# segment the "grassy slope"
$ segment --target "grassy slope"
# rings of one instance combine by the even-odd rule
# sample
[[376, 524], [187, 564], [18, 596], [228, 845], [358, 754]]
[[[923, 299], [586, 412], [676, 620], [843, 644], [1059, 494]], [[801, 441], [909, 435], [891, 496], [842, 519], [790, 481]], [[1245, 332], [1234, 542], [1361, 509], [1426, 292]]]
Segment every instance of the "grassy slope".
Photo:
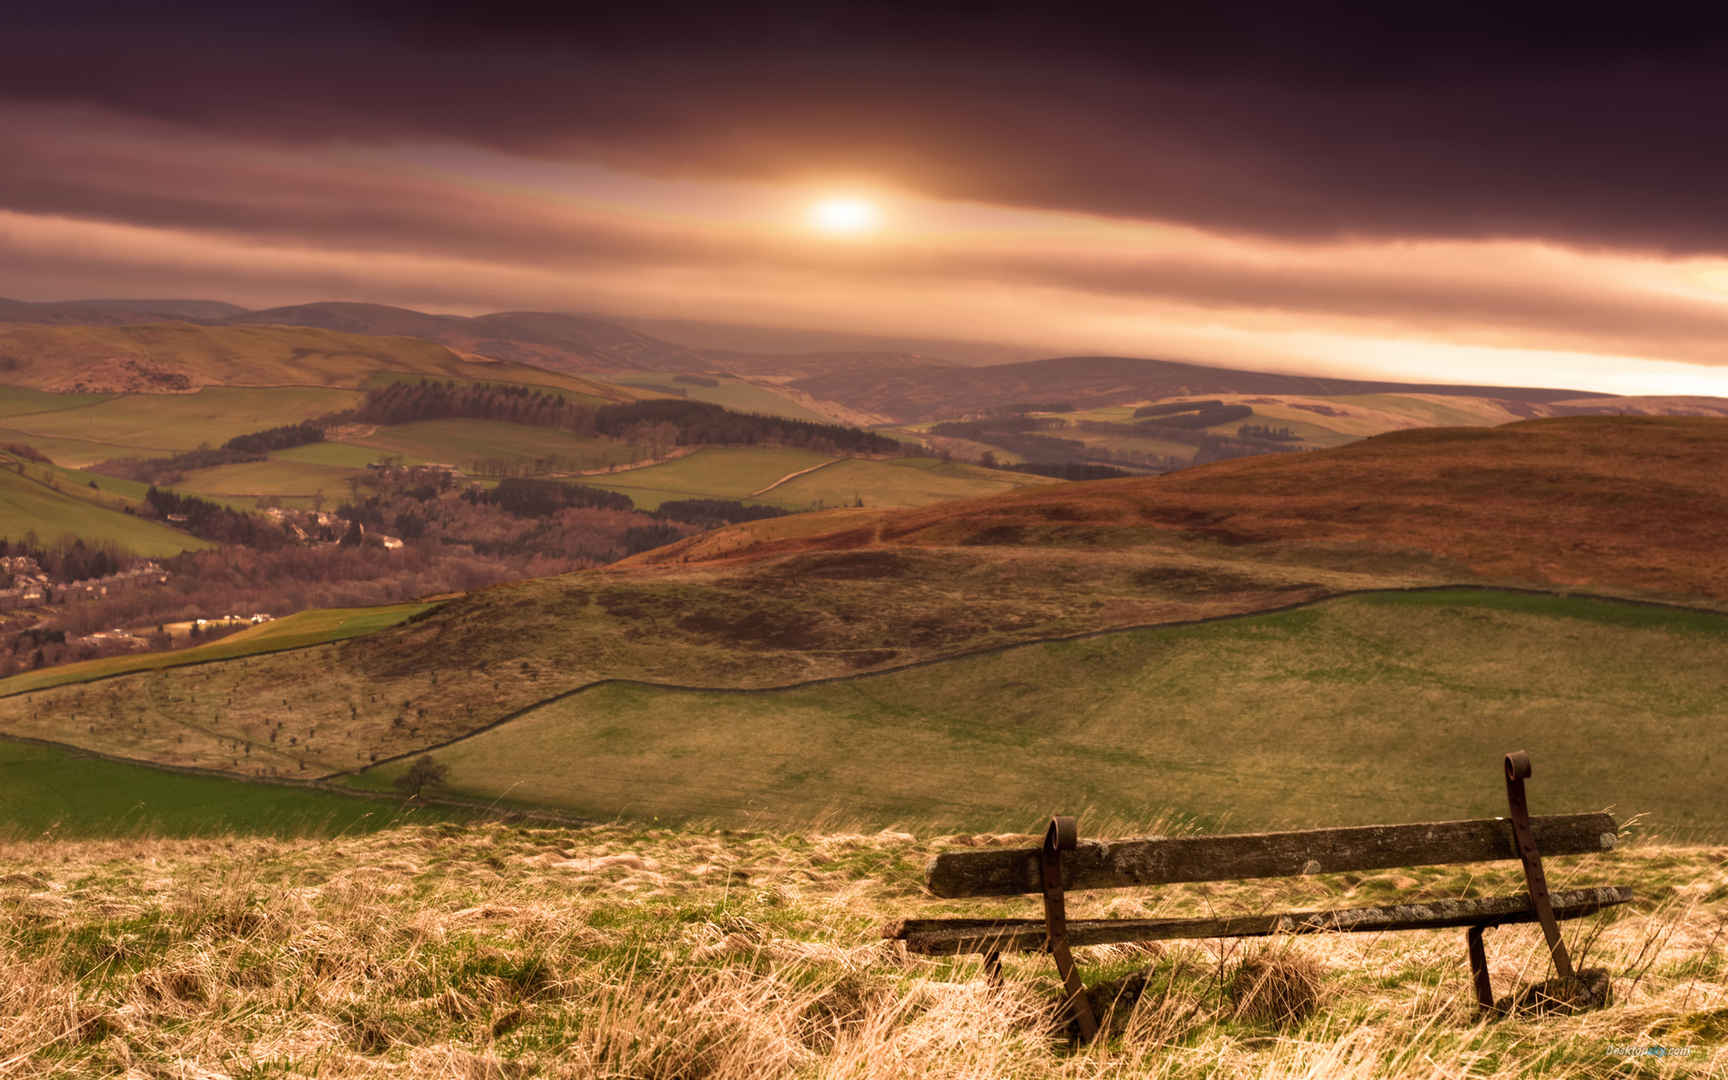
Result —
[[[190, 394], [125, 395], [80, 408], [7, 418], [9, 426], [32, 437], [83, 440], [110, 447], [105, 456], [159, 456], [204, 445], [218, 446], [237, 435], [288, 424], [355, 406], [361, 398], [357, 391], [311, 387], [270, 388], [212, 387]], [[54, 458], [60, 464], [78, 466], [91, 462]]]
[[[582, 482], [628, 494], [639, 508], [652, 509], [665, 500], [693, 498], [742, 499], [791, 473], [835, 459], [835, 455], [797, 449], [795, 448], [706, 448], [672, 462], [586, 479]], [[759, 501], [776, 503], [770, 496]]]
[[[667, 463], [582, 480], [630, 496], [640, 508], [653, 509], [665, 500], [691, 498], [735, 498], [800, 511], [821, 506], [848, 506], [859, 498], [872, 507], [920, 506], [947, 499], [986, 496], [1022, 486], [1052, 482], [1046, 478], [990, 470], [932, 459], [838, 459], [833, 455], [793, 448], [708, 448]], [[828, 462], [832, 464], [753, 496], [786, 476]]]
[[[1491, 814], [1505, 797], [1496, 777], [1500, 754], [1527, 746], [1539, 762], [1536, 799], [1549, 812], [1616, 807], [1622, 816], [1647, 813], [1658, 826], [1728, 836], [1728, 812], [1718, 782], [1728, 759], [1728, 731], [1715, 722], [1728, 695], [1728, 618], [1587, 600], [1462, 591], [1352, 597], [1293, 612], [1021, 648], [838, 683], [745, 695], [614, 685], [572, 697], [438, 752], [461, 790], [598, 814], [801, 820], [815, 807], [878, 824], [913, 818], [973, 828], [1023, 828], [1048, 807], [1129, 816], [1155, 805], [1244, 828]], [[372, 769], [360, 782], [384, 786], [403, 766]]]
[[[246, 837], [15, 842], [0, 847], [0, 965], [8, 974], [0, 1056], [24, 1075], [317, 1076], [324, 1079], [498, 1077], [778, 1080], [789, 1076], [884, 1080], [1098, 1080], [1101, 1076], [1185, 1080], [1226, 1076], [1281, 1080], [1586, 1080], [1720, 1076], [1728, 1066], [1728, 1001], [1719, 928], [1728, 911], [1728, 851], [1643, 845], [1588, 859], [1550, 861], [1550, 880], [1570, 883], [1635, 882], [1643, 900], [1612, 914], [1564, 924], [1570, 944], [1614, 979], [1613, 1007], [1580, 1015], [1481, 1023], [1473, 1013], [1460, 933], [1360, 934], [1230, 943], [1190, 942], [1080, 950], [1081, 969], [1093, 983], [1144, 968], [1150, 985], [1123, 1027], [1086, 1052], [1073, 1052], [1054, 1028], [1055, 979], [1046, 955], [1007, 956], [1001, 986], [982, 979], [976, 958], [912, 958], [882, 944], [880, 925], [908, 914], [1035, 915], [1037, 902], [935, 904], [919, 896], [920, 867], [935, 850], [995, 838], [609, 827], [583, 829], [437, 825], [312, 841]], [[1442, 898], [1519, 890], [1515, 863], [1072, 895], [1070, 917], [1190, 915], [1378, 904], [1395, 894]], [[1231, 986], [1249, 958], [1283, 972], [1308, 965], [1321, 990], [1313, 1015], [1291, 1024], [1256, 1018]], [[1488, 936], [1491, 971], [1499, 993], [1544, 976], [1540, 933], [1522, 926]], [[1664, 1046], [1664, 1058], [1618, 1049]]]
[[105, 401], [109, 395], [54, 393], [17, 386], [0, 386], [0, 417], [7, 417], [84, 407]]
[[136, 834], [170, 836], [256, 834], [291, 836], [296, 834], [369, 831], [416, 819], [451, 817], [439, 809], [407, 812], [395, 804], [308, 789], [252, 783], [220, 777], [188, 775], [90, 757], [57, 748], [0, 740], [0, 835], [31, 835], [46, 831], [63, 838]]
[[41, 541], [52, 542], [69, 535], [96, 541], [112, 541], [142, 556], [161, 557], [212, 546], [205, 541], [153, 521], [137, 518], [83, 498], [97, 494], [72, 483], [63, 483], [61, 491], [5, 468], [0, 468], [0, 535], [18, 539], [33, 530]]
[[307, 610], [246, 629], [205, 645], [171, 651], [104, 658], [19, 674], [0, 681], [0, 698], [54, 686], [82, 683], [132, 672], [150, 671], [306, 647], [365, 635], [402, 623], [437, 606], [429, 603], [407, 603], [361, 608]]
[[320, 489], [333, 498], [342, 493], [345, 479], [354, 473], [355, 469], [273, 459], [264, 461], [192, 471], [174, 485], [175, 490], [198, 495], [311, 495]]
[[855, 459], [844, 461], [790, 481], [761, 497], [792, 509], [815, 505], [851, 505], [858, 498], [868, 507], [914, 507], [947, 500], [987, 496], [1025, 487], [1059, 482], [1050, 478], [1012, 472], [991, 470], [956, 462], [945, 463], [929, 457], [881, 460]]

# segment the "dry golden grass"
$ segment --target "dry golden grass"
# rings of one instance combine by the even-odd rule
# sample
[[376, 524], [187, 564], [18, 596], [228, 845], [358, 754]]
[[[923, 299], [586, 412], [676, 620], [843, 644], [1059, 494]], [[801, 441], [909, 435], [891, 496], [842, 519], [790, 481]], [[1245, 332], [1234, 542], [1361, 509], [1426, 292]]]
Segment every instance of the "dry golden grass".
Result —
[[[1054, 976], [1042, 956], [1012, 959], [1001, 987], [981, 979], [976, 961], [911, 958], [877, 936], [880, 922], [911, 911], [1027, 911], [1034, 906], [923, 902], [915, 885], [927, 854], [950, 842], [1024, 842], [1010, 837], [915, 840], [911, 835], [445, 825], [326, 840], [16, 840], [0, 844], [0, 1077], [600, 1077], [654, 1080], [917, 1077], [1654, 1077], [1719, 1075], [1727, 1065], [1728, 850], [1645, 845], [1591, 860], [1552, 860], [1555, 882], [1634, 881], [1647, 899], [1615, 918], [1567, 924], [1577, 953], [1614, 973], [1615, 1004], [1584, 1015], [1483, 1023], [1473, 1015], [1460, 931], [1086, 949], [1081, 962], [1097, 980], [1145, 971], [1140, 1000], [1115, 1014], [1111, 1038], [1084, 1050], [1069, 1047], [1050, 1014]], [[1453, 894], [1512, 886], [1510, 871], [1464, 868], [1087, 895], [1077, 916], [1377, 901], [1390, 890]], [[1307, 1019], [1257, 1018], [1231, 990], [1266, 972], [1307, 971], [1315, 1000]], [[1544, 955], [1534, 930], [1505, 928], [1488, 939], [1497, 989], [1542, 977]]]

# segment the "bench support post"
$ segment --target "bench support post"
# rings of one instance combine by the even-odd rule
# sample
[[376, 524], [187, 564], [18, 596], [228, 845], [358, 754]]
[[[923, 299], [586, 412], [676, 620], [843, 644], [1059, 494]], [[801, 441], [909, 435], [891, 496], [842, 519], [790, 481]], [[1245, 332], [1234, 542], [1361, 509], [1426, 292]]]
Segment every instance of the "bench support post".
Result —
[[1554, 913], [1541, 859], [1531, 828], [1524, 782], [1533, 772], [1528, 752], [1520, 750], [1506, 755], [1504, 765], [1510, 813], [1517, 850], [1525, 871], [1529, 894], [1558, 974], [1567, 979], [1574, 979], [1574, 972]]
[[1486, 926], [1476, 925], [1468, 928], [1466, 937], [1475, 995], [1480, 1011], [1485, 1014], [1493, 1012], [1494, 1006], [1491, 982], [1486, 960], [1483, 937]]
[[1061, 871], [1061, 852], [1077, 848], [1077, 825], [1074, 817], [1052, 816], [1039, 854], [1046, 924], [1046, 944], [1053, 957], [1064, 987], [1063, 1011], [1072, 1016], [1078, 1028], [1081, 1042], [1090, 1042], [1097, 1034], [1097, 1024], [1074, 963], [1067, 939], [1064, 886]]

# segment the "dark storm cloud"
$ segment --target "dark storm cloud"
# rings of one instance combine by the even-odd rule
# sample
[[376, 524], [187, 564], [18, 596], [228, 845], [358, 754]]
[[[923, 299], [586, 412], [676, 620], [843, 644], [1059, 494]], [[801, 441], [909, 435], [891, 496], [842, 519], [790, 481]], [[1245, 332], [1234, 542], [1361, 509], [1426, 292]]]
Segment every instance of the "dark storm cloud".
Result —
[[1240, 5], [1147, 6], [1129, 22], [1104, 22], [1075, 7], [1049, 12], [949, 4], [937, 15], [879, 5], [809, 4], [779, 8], [715, 5], [694, 14], [651, 5], [546, 19], [494, 6], [483, 15], [450, 15], [431, 8], [189, 8], [140, 12], [127, 5], [61, 5], [12, 26], [0, 48], [0, 100], [79, 103], [281, 145], [442, 137], [520, 153], [604, 162], [665, 174], [783, 179], [807, 175], [871, 175], [946, 197], [1161, 220], [1307, 240], [1345, 236], [1526, 237], [1677, 252], [1728, 252], [1728, 146], [1720, 137], [1728, 95], [1719, 33], [1662, 21], [1647, 7], [1592, 16], [1587, 8], [1473, 13]]

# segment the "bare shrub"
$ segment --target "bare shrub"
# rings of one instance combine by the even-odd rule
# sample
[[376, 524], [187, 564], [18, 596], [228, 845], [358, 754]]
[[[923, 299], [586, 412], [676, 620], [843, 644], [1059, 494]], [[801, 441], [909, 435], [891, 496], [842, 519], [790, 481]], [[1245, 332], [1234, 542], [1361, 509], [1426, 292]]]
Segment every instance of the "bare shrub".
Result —
[[1319, 1004], [1323, 988], [1323, 967], [1312, 958], [1292, 951], [1267, 949], [1246, 957], [1236, 966], [1225, 987], [1226, 998], [1234, 1004], [1234, 1017], [1253, 1023], [1277, 1027], [1289, 1026], [1300, 1022], [1313, 1013]]

